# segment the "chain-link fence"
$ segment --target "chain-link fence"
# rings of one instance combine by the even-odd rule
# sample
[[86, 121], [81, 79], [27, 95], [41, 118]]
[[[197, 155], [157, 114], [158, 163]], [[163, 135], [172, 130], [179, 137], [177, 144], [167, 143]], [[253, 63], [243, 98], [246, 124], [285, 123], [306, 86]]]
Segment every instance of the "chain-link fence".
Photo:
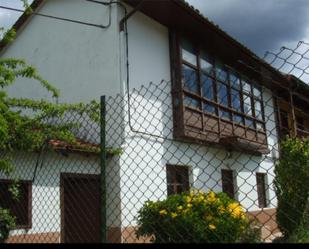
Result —
[[[274, 168], [279, 158], [279, 139], [289, 131], [292, 124], [289, 120], [285, 123], [283, 113], [280, 108], [280, 101], [288, 102], [284, 94], [276, 94], [268, 88], [259, 86], [255, 81], [227, 68], [214, 68], [203, 75], [199, 75], [184, 64], [182, 79], [184, 91], [178, 91], [173, 82], [163, 80], [159, 83], [152, 83], [130, 91], [125, 94], [101, 99], [101, 123], [96, 123], [85, 114], [74, 112], [67, 113], [62, 120], [47, 120], [52, 123], [79, 123], [73, 132], [78, 140], [73, 144], [50, 138], [39, 151], [31, 153], [15, 152], [13, 158], [16, 169], [14, 173], [8, 177], [2, 176], [0, 194], [1, 206], [10, 209], [16, 217], [16, 227], [10, 234], [7, 242], [44, 242], [48, 243], [69, 242], [109, 242], [113, 243], [140, 242], [150, 242], [150, 236], [136, 238], [139, 211], [147, 201], [163, 200], [170, 196], [195, 189], [205, 192], [223, 192], [240, 203], [248, 217], [254, 217], [258, 222], [262, 240], [268, 242], [281, 235], [276, 222], [277, 199], [273, 183], [275, 177]], [[11, 197], [9, 189], [11, 179], [19, 179], [20, 191], [19, 202]], [[305, 133], [306, 127], [298, 121], [297, 128]], [[297, 115], [302, 115], [307, 112], [299, 109]], [[187, 231], [187, 239], [190, 241], [191, 231]], [[201, 84], [195, 89], [197, 80]]]

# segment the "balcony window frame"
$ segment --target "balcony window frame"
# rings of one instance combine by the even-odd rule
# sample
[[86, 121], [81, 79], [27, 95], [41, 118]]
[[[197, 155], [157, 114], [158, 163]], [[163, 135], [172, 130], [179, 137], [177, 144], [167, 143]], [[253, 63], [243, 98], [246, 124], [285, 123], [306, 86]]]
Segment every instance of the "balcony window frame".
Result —
[[[244, 105], [243, 96], [244, 98], [243, 81], [244, 75], [238, 73], [235, 69], [228, 65], [222, 63], [226, 69], [228, 81], [224, 82], [217, 80], [216, 67], [217, 61], [223, 61], [213, 55], [214, 53], [204, 48], [197, 42], [192, 39], [189, 39], [185, 36], [174, 33], [171, 37], [170, 43], [172, 44], [171, 61], [173, 85], [172, 95], [173, 93], [174, 117], [174, 136], [178, 138], [182, 137], [203, 142], [213, 142], [203, 138], [214, 132], [218, 138], [224, 136], [220, 124], [232, 126], [232, 136], [238, 127], [244, 130], [244, 135], [240, 137], [245, 137], [247, 133], [251, 132], [257, 141], [260, 134], [263, 138], [263, 142], [259, 142], [263, 147], [267, 147], [266, 126], [263, 93], [263, 89], [256, 79], [250, 81], [250, 92], [246, 94], [250, 99], [252, 112], [252, 116], [248, 115], [244, 113]], [[198, 92], [192, 92], [184, 87], [183, 76], [184, 74], [183, 65], [191, 68], [197, 76], [197, 80]], [[195, 44], [195, 56], [197, 61], [193, 64], [183, 59], [182, 54], [181, 40], [183, 38]], [[227, 106], [218, 103], [218, 93], [217, 88], [219, 82], [227, 86], [228, 95], [227, 98]], [[206, 51], [213, 63], [213, 69], [207, 72], [201, 68], [201, 50]], [[206, 98], [203, 92], [203, 87], [201, 79], [204, 75], [212, 81], [212, 93], [208, 95], [214, 96], [213, 100]], [[195, 124], [186, 124], [184, 114], [187, 110], [195, 114], [200, 117], [200, 127], [195, 127]], [[231, 91], [234, 90], [240, 95], [240, 111], [232, 107], [232, 98]], [[205, 127], [204, 122], [209, 118], [216, 120], [215, 127], [218, 123], [218, 131], [210, 130]], [[237, 75], [240, 83], [240, 88], [238, 89], [231, 85], [230, 75], [232, 72]], [[260, 112], [261, 118], [256, 117], [256, 102], [259, 102], [261, 108]], [[219, 116], [219, 111], [224, 111], [228, 113], [228, 119]], [[196, 102], [192, 105], [186, 104], [191, 97]], [[246, 125], [245, 119], [252, 121], [253, 126]], [[260, 93], [260, 97], [255, 95], [254, 89], [258, 89]], [[206, 112], [207, 107], [211, 112]], [[213, 141], [216, 144], [221, 142]], [[194, 137], [194, 133], [199, 135]]]

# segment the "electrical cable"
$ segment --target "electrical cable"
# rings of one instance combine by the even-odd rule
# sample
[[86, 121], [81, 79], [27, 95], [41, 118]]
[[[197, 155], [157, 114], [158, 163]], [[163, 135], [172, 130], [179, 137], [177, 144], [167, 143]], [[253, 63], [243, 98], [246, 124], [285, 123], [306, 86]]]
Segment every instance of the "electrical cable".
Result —
[[[105, 29], [109, 27], [110, 27], [111, 23], [111, 10], [110, 8], [109, 15], [109, 20], [107, 25], [102, 25], [86, 22], [81, 21], [72, 19], [65, 18], [49, 15], [36, 12], [32, 12], [31, 14], [28, 15], [35, 15], [44, 17], [58, 20], [75, 23], [84, 25], [89, 26]], [[8, 10], [13, 11], [24, 13], [26, 11], [19, 9], [4, 6], [0, 6], [0, 9], [4, 9]]]

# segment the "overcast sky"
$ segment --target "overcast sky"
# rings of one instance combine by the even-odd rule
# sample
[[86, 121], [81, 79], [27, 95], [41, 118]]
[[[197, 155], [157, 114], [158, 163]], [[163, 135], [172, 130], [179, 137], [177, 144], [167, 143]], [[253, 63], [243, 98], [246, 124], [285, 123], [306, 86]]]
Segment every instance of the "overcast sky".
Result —
[[[240, 42], [262, 57], [266, 51], [276, 51], [282, 46], [288, 46], [295, 47], [298, 41], [302, 40], [309, 41], [309, 0], [219, 0], [186, 0], [200, 11], [203, 15], [207, 17], [225, 31]], [[13, 24], [16, 19], [19, 15], [19, 13], [0, 9], [0, 26], [8, 27]], [[0, 0], [0, 5], [20, 8], [22, 5], [19, 0]]]

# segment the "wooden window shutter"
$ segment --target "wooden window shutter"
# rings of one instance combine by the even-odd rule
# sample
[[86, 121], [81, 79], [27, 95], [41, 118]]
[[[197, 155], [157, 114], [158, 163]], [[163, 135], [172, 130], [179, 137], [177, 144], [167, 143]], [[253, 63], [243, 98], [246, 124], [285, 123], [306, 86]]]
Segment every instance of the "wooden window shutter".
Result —
[[168, 195], [177, 194], [182, 193], [180, 192], [185, 192], [189, 191], [190, 186], [189, 185], [189, 168], [185, 166], [181, 166], [167, 165], [167, 187]]
[[222, 178], [222, 191], [226, 193], [229, 197], [234, 199], [235, 198], [234, 181], [234, 175], [232, 170], [221, 170]]
[[266, 174], [264, 173], [256, 173], [257, 187], [258, 200], [258, 204], [260, 208], [263, 208], [267, 206], [266, 195], [266, 189], [265, 180]]

